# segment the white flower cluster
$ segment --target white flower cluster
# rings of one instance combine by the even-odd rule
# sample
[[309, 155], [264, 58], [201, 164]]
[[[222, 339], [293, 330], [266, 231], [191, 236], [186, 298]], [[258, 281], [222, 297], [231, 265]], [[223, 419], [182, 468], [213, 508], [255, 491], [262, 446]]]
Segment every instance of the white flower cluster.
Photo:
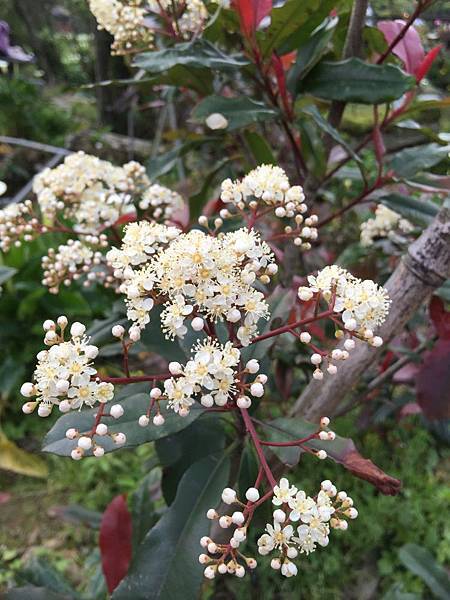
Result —
[[[206, 327], [205, 317], [212, 321], [223, 320], [238, 324], [237, 337], [243, 345], [248, 345], [257, 331], [257, 324], [260, 318], [268, 318], [268, 307], [263, 294], [254, 288], [253, 284], [259, 276], [262, 283], [268, 283], [277, 270], [271, 250], [256, 232], [243, 229], [215, 237], [198, 230], [193, 230], [185, 234], [174, 228], [141, 222], [127, 228], [122, 249], [111, 250], [107, 256], [118, 276], [122, 275], [125, 280], [120, 289], [127, 295], [128, 316], [141, 330], [150, 321], [149, 313], [158, 297], [166, 305], [161, 315], [162, 326], [168, 338], [183, 337], [187, 331], [185, 321], [188, 316], [195, 331], [199, 331]], [[136, 271], [132, 268], [141, 265]]]
[[[309, 286], [301, 286], [298, 290], [298, 295], [301, 301], [308, 301], [319, 294], [329, 303], [334, 299], [334, 312], [340, 313], [345, 328], [349, 331], [359, 331], [372, 330], [384, 322], [389, 310], [390, 301], [386, 290], [371, 280], [361, 280], [339, 266], [332, 265], [324, 268], [315, 276], [308, 276]], [[369, 334], [368, 338], [373, 338]]]
[[[301, 553], [309, 554], [316, 549], [317, 544], [323, 547], [328, 546], [330, 528], [346, 530], [348, 526], [346, 518], [354, 519], [358, 516], [358, 512], [353, 506], [353, 500], [343, 491], [338, 493], [336, 488], [328, 479], [322, 482], [321, 489], [315, 498], [306, 495], [304, 491], [290, 485], [286, 478], [282, 478], [278, 486], [274, 487], [273, 505], [277, 507], [273, 513], [273, 524], [266, 524], [265, 532], [258, 540], [258, 550], [261, 555], [266, 555], [273, 551], [277, 552], [278, 556], [271, 561], [271, 567], [276, 570], [280, 570], [283, 576], [288, 577], [297, 575], [297, 566], [291, 561]], [[293, 524], [300, 523], [296, 528]]]
[[[54, 294], [58, 293], [61, 284], [67, 286], [85, 276], [84, 286], [87, 287], [94, 281], [98, 281], [106, 285], [110, 285], [113, 279], [102, 266], [104, 267], [105, 256], [101, 252], [78, 240], [69, 239], [66, 244], [60, 245], [56, 251], [52, 248], [48, 249], [48, 254], [43, 257], [41, 263], [43, 271], [43, 276], [42, 284], [49, 288], [49, 292]], [[104, 247], [108, 245], [106, 237], [102, 233], [99, 237], [100, 245]]]
[[[345, 338], [342, 349], [336, 348], [329, 352], [315, 351], [311, 356], [311, 362], [316, 368], [312, 376], [318, 380], [322, 380], [324, 375], [321, 366], [327, 362], [327, 372], [333, 376], [337, 371], [336, 362], [347, 359], [350, 351], [356, 347], [353, 337], [364, 341], [374, 347], [382, 346], [383, 341], [381, 337], [374, 335], [374, 328], [382, 324], [385, 320], [389, 310], [390, 301], [385, 289], [379, 286], [371, 280], [360, 280], [336, 264], [323, 268], [316, 276], [308, 276], [309, 286], [301, 286], [298, 290], [298, 296], [301, 301], [309, 301], [315, 297], [319, 302], [321, 297], [327, 302], [334, 313], [340, 314], [345, 330], [338, 329], [335, 334], [337, 339]], [[302, 342], [307, 344], [311, 343], [311, 335], [307, 332], [302, 332], [299, 337]]]
[[228, 402], [236, 391], [236, 368], [240, 359], [240, 351], [229, 342], [223, 345], [211, 338], [207, 338], [192, 348], [192, 359], [183, 366], [176, 362], [169, 363], [169, 369], [175, 377], [168, 379], [164, 382], [165, 396], [168, 400], [168, 406], [181, 416], [186, 416], [194, 402], [194, 396], [198, 397], [202, 405], [209, 408], [214, 405], [223, 406]]
[[247, 531], [251, 518], [251, 512], [250, 507], [260, 499], [259, 490], [253, 487], [246, 490], [246, 505], [237, 498], [236, 491], [230, 488], [224, 488], [222, 495], [222, 502], [228, 505], [236, 504], [244, 509], [234, 511], [232, 515], [224, 515], [220, 516], [214, 508], [210, 508], [205, 515], [211, 520], [217, 520], [220, 527], [224, 529], [234, 527], [233, 535], [227, 544], [216, 543], [208, 536], [201, 537], [200, 544], [209, 554], [203, 553], [198, 556], [200, 564], [207, 565], [204, 571], [205, 578], [214, 579], [217, 574], [232, 574], [240, 578], [245, 577], [246, 567], [253, 570], [257, 565], [257, 561], [252, 557], [245, 557], [238, 549], [247, 537]]
[[142, 192], [150, 183], [145, 173], [144, 167], [133, 161], [120, 167], [80, 151], [65, 158], [62, 164], [52, 169], [47, 168], [34, 178], [33, 187], [42, 213], [47, 217], [53, 218], [59, 210], [65, 217], [74, 221], [74, 229], [78, 232], [95, 234], [115, 223], [120, 216], [135, 212], [133, 201], [134, 196]]
[[171, 220], [174, 214], [183, 209], [184, 203], [183, 199], [178, 193], [158, 184], [154, 184], [145, 190], [139, 203], [139, 208], [146, 211], [148, 210], [149, 217], [159, 222], [165, 223]]
[[28, 200], [22, 203], [13, 203], [0, 210], [0, 251], [7, 252], [13, 245], [17, 247], [21, 245], [21, 237], [26, 241], [31, 241], [39, 230], [39, 221], [33, 215], [32, 202]]
[[[97, 402], [104, 403], [112, 399], [115, 390], [111, 383], [100, 382], [91, 378], [97, 373], [92, 364], [98, 353], [98, 348], [89, 343], [89, 339], [85, 334], [86, 328], [82, 323], [74, 322], [70, 329], [70, 341], [64, 341], [64, 334], [68, 324], [68, 319], [64, 316], [57, 318], [57, 323], [51, 320], [44, 321], [43, 327], [45, 332], [44, 343], [50, 348], [37, 353], [38, 363], [34, 372], [33, 381], [24, 383], [21, 388], [21, 393], [24, 397], [37, 399], [25, 403], [22, 408], [24, 413], [29, 414], [38, 406], [38, 413], [42, 418], [51, 414], [54, 405], [58, 405], [60, 412], [67, 412], [72, 409], [77, 409], [85, 405], [92, 406]], [[60, 333], [56, 332], [59, 327]]]
[[151, 48], [153, 45], [153, 32], [148, 26], [145, 21], [146, 10], [141, 5], [141, 0], [134, 0], [127, 2], [123, 2], [120, 0], [89, 0], [89, 7], [97, 21], [99, 29], [104, 29], [114, 37], [114, 41], [112, 45], [112, 53], [117, 55], [124, 54], [133, 49], [137, 46]]
[[[249, 173], [241, 180], [234, 181], [227, 179], [221, 183], [221, 201], [243, 211], [248, 206], [252, 209], [257, 210], [259, 204], [267, 205], [274, 208], [275, 216], [282, 218], [294, 218], [296, 225], [294, 229], [288, 225], [284, 232], [294, 238], [294, 243], [306, 249], [310, 248], [310, 241], [316, 240], [318, 236], [316, 225], [318, 221], [316, 214], [304, 219], [304, 214], [307, 210], [307, 206], [304, 202], [305, 197], [301, 186], [291, 186], [284, 170], [278, 166], [268, 165], [260, 165]], [[228, 209], [224, 209], [221, 213], [221, 217], [226, 219], [230, 214]]]
[[396, 212], [380, 203], [376, 208], [374, 217], [361, 224], [361, 245], [367, 247], [372, 245], [375, 239], [385, 237], [394, 238], [397, 230], [403, 233], [410, 233], [414, 230], [414, 226], [406, 219]]
[[[115, 432], [111, 433], [107, 425], [101, 422], [101, 418], [97, 419], [91, 430], [83, 433], [74, 428], [69, 428], [66, 432], [65, 437], [70, 440], [75, 440], [77, 445], [71, 452], [72, 459], [79, 460], [85, 456], [86, 452], [91, 451], [93, 456], [99, 458], [103, 456], [105, 452], [104, 447], [99, 443], [98, 438], [102, 438], [109, 437], [116, 446], [122, 446], [126, 443], [127, 439], [125, 434], [121, 432]], [[124, 413], [123, 407], [119, 404], [115, 404], [110, 407], [109, 415], [100, 415], [103, 416], [109, 416], [115, 419], [119, 419]]]

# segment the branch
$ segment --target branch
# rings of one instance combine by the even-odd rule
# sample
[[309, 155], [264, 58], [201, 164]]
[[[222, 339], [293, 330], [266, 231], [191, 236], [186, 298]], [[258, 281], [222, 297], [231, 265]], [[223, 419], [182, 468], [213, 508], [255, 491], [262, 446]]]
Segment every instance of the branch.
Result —
[[[450, 277], [450, 208], [442, 208], [435, 219], [415, 242], [411, 246], [394, 271], [385, 286], [392, 301], [388, 317], [377, 333], [387, 342], [400, 332], [413, 314], [419, 309], [432, 293]], [[354, 393], [354, 389], [363, 375], [374, 365], [382, 349], [376, 350], [361, 342], [357, 342], [357, 346], [346, 361], [340, 366], [336, 375], [327, 377], [323, 382], [311, 381], [295, 404], [291, 412], [292, 415], [301, 415], [311, 421], [317, 421], [323, 415], [333, 415], [338, 411], [346, 395], [353, 393], [351, 400], [353, 405], [358, 401], [358, 394]]]

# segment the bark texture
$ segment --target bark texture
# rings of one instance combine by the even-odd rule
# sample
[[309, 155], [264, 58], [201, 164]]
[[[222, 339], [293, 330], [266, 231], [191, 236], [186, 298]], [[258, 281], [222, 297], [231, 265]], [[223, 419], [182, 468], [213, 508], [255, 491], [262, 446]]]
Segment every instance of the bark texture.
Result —
[[[376, 333], [380, 335], [387, 342], [400, 332], [413, 314], [429, 297], [440, 286], [450, 277], [450, 208], [442, 208], [435, 219], [422, 234], [410, 247], [385, 285], [392, 302], [388, 317]], [[292, 415], [300, 415], [311, 421], [318, 421], [322, 415], [331, 416], [336, 413], [345, 396], [349, 395], [363, 373], [369, 369], [375, 362], [382, 349], [377, 350], [358, 340], [356, 348], [351, 352], [349, 359], [340, 365], [336, 376], [326, 376], [322, 382], [312, 380], [298, 399], [292, 410]]]

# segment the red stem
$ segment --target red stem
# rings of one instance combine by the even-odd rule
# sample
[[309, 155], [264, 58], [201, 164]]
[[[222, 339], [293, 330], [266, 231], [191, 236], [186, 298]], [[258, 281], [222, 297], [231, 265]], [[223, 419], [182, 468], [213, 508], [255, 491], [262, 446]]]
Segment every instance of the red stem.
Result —
[[250, 436], [254, 445], [256, 453], [257, 453], [261, 467], [263, 468], [271, 488], [274, 488], [276, 485], [276, 481], [268, 464], [265, 456], [257, 433], [250, 417], [246, 409], [240, 409], [246, 428], [246, 429]]

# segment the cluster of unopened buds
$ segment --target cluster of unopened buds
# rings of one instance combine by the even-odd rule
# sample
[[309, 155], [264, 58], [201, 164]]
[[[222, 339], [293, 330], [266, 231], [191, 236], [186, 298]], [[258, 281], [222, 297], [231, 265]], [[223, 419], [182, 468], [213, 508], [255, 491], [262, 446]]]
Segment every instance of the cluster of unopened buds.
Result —
[[233, 181], [229, 179], [222, 182], [221, 200], [229, 206], [220, 211], [220, 218], [225, 219], [231, 217], [237, 213], [250, 209], [255, 220], [271, 209], [278, 218], [289, 218], [294, 220], [295, 225], [285, 225], [284, 232], [280, 237], [293, 238], [294, 244], [306, 250], [311, 248], [311, 241], [315, 241], [318, 236], [317, 224], [319, 219], [316, 215], [304, 216], [307, 211], [307, 206], [304, 202], [305, 197], [301, 186], [291, 186], [284, 170], [278, 166], [268, 165], [261, 165], [249, 173], [241, 180]]
[[219, 526], [224, 529], [233, 528], [233, 533], [226, 543], [216, 542], [207, 536], [201, 537], [200, 544], [208, 552], [200, 554], [199, 561], [202, 565], [206, 565], [204, 572], [205, 577], [212, 579], [218, 574], [230, 573], [243, 578], [247, 568], [253, 569], [258, 565], [254, 558], [244, 556], [239, 550], [240, 546], [247, 539], [249, 526], [256, 508], [272, 495], [272, 504], [276, 507], [273, 513], [273, 522], [266, 525], [265, 532], [257, 541], [259, 555], [265, 556], [274, 551], [278, 554], [271, 560], [271, 568], [280, 571], [283, 576], [290, 577], [297, 574], [297, 567], [293, 561], [300, 554], [308, 554], [314, 551], [317, 545], [324, 547], [328, 545], [330, 529], [346, 530], [348, 526], [348, 519], [355, 519], [359, 514], [353, 506], [353, 500], [343, 491], [338, 492], [335, 486], [328, 480], [323, 481], [316, 497], [309, 497], [305, 492], [290, 484], [286, 478], [282, 478], [272, 491], [260, 498], [260, 493], [256, 487], [249, 488], [245, 494], [246, 502], [238, 499], [236, 491], [230, 488], [225, 488], [222, 494], [222, 502], [237, 509], [230, 515], [220, 515], [213, 507], [207, 511], [207, 518], [218, 522]]
[[[77, 281], [83, 278], [83, 287], [89, 287], [92, 283], [97, 282], [109, 287], [116, 281], [106, 268], [105, 257], [100, 251], [89, 245], [78, 240], [69, 239], [65, 244], [61, 244], [57, 249], [49, 248], [47, 255], [43, 256], [41, 262], [43, 273], [42, 284], [49, 288], [50, 293], [58, 293], [60, 285], [70, 286], [73, 281]], [[108, 242], [105, 234], [99, 234], [98, 241], [99, 247], [108, 247]]]
[[383, 342], [382, 338], [374, 334], [374, 329], [385, 321], [389, 309], [390, 301], [386, 290], [371, 280], [360, 280], [344, 269], [335, 265], [323, 268], [316, 276], [308, 276], [309, 286], [301, 286], [298, 290], [298, 297], [303, 302], [309, 302], [315, 300], [317, 308], [322, 298], [328, 304], [329, 310], [327, 316], [333, 319], [336, 324], [343, 326], [336, 329], [335, 337], [342, 342], [342, 348], [337, 348], [330, 351], [322, 351], [311, 343], [311, 335], [307, 332], [303, 332], [298, 336], [301, 342], [309, 344], [314, 351], [310, 358], [311, 362], [316, 368], [313, 374], [314, 378], [319, 380], [323, 378], [323, 371], [321, 367], [325, 364], [327, 372], [332, 375], [338, 371], [335, 363], [347, 359], [350, 351], [356, 347], [355, 339], [363, 341], [374, 347], [380, 347]]
[[38, 415], [42, 417], [49, 416], [55, 404], [64, 413], [74, 409], [78, 409], [85, 405], [92, 406], [97, 402], [103, 404], [112, 399], [114, 395], [114, 386], [108, 382], [102, 382], [97, 378], [93, 378], [97, 372], [92, 362], [98, 354], [97, 346], [90, 344], [89, 338], [85, 335], [86, 327], [78, 322], [74, 322], [70, 328], [70, 339], [65, 341], [65, 334], [68, 324], [67, 316], [60, 316], [56, 322], [47, 319], [42, 326], [45, 332], [44, 343], [49, 349], [40, 351], [37, 355], [38, 362], [33, 375], [33, 381], [24, 383], [21, 388], [21, 394], [27, 398], [34, 398], [23, 405], [22, 409], [25, 414], [31, 414], [38, 406]]
[[40, 222], [33, 214], [32, 202], [29, 199], [21, 203], [12, 203], [0, 210], [0, 250], [4, 252], [8, 252], [12, 246], [19, 247], [22, 239], [25, 241], [32, 241], [42, 229]]
[[[76, 442], [76, 446], [71, 450], [71, 458], [75, 460], [79, 460], [85, 456], [88, 452], [100, 459], [105, 453], [105, 447], [101, 444], [100, 440], [106, 440], [109, 438], [115, 446], [122, 446], [126, 443], [127, 439], [125, 434], [121, 432], [110, 432], [108, 426], [104, 423], [100, 422], [96, 422], [90, 431], [80, 432], [74, 428], [70, 428], [66, 431], [65, 436], [68, 440]], [[100, 416], [111, 417], [114, 419], [118, 419], [122, 417], [125, 412], [121, 404], [115, 404], [110, 407], [108, 414], [102, 412]]]

